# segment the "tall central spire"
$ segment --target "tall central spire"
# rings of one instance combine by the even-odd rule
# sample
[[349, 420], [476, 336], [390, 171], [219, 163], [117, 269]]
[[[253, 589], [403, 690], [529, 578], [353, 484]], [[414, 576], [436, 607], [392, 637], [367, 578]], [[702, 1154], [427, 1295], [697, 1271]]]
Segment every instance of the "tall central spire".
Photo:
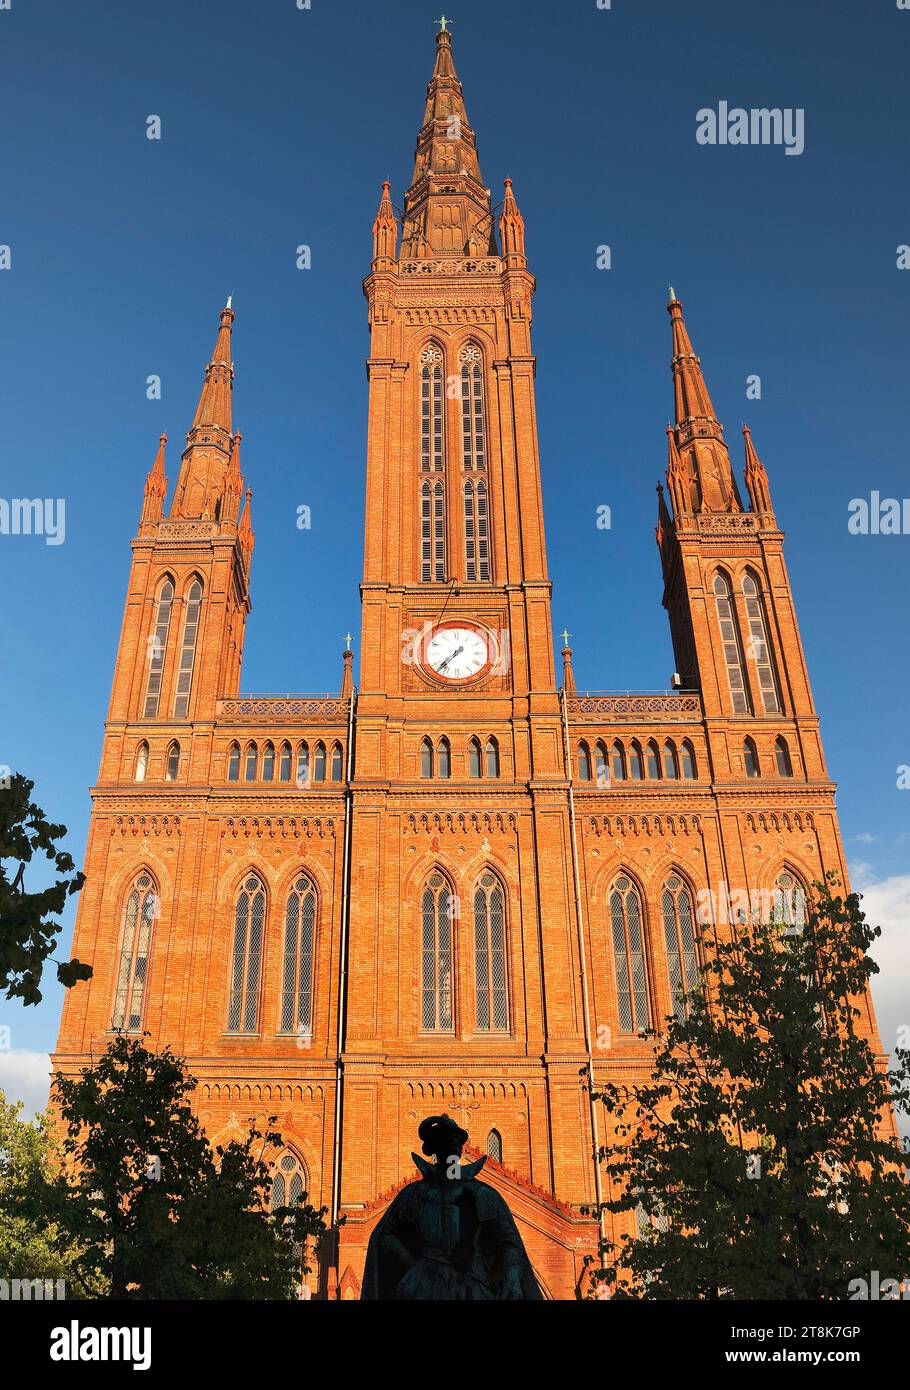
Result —
[[222, 485], [235, 446], [232, 423], [233, 365], [231, 343], [231, 327], [235, 316], [229, 300], [220, 313], [220, 323], [212, 356], [206, 368], [202, 390], [192, 426], [187, 435], [187, 446], [182, 456], [181, 467], [172, 505], [172, 515], [177, 517], [214, 516]]
[[476, 138], [467, 116], [462, 87], [455, 68], [450, 30], [442, 29], [436, 37], [436, 61], [428, 88], [424, 121], [418, 136], [412, 185], [405, 196], [402, 255], [403, 259], [428, 258], [449, 254], [458, 256], [496, 254], [490, 193], [483, 184], [477, 153]]
[[696, 354], [685, 324], [681, 302], [671, 287], [668, 308], [671, 321], [673, 345], [672, 366], [675, 400], [675, 427], [670, 430], [670, 460], [667, 477], [675, 513], [740, 512], [742, 506], [732, 469], [722, 426], [717, 419], [708, 391], [699, 358]]

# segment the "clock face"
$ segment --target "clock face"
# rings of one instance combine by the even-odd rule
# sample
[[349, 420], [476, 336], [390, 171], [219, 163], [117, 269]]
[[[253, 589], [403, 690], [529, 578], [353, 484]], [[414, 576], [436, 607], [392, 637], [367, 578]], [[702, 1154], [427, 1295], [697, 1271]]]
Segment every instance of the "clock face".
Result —
[[428, 665], [437, 675], [450, 679], [464, 679], [475, 675], [487, 665], [489, 658], [487, 639], [474, 627], [445, 627], [436, 631], [427, 644], [425, 658]]

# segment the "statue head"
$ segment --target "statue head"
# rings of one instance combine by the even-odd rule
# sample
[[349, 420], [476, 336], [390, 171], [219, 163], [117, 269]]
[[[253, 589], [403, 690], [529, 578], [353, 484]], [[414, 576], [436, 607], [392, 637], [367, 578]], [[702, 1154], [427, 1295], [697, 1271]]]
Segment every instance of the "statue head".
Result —
[[438, 1165], [443, 1169], [450, 1157], [460, 1157], [464, 1146], [468, 1139], [468, 1133], [446, 1114], [427, 1117], [421, 1122], [418, 1132], [424, 1154], [435, 1159]]

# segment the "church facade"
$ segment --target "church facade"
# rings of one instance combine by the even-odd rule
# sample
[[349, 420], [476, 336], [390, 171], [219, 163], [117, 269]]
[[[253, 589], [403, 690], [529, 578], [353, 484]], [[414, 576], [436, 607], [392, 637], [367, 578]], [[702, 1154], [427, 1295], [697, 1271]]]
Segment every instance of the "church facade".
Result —
[[[275, 1200], [306, 1191], [345, 1223], [312, 1292], [357, 1298], [369, 1234], [395, 1192], [412, 1177], [417, 1123], [445, 1110], [462, 1123], [516, 1217], [538, 1280], [548, 1298], [576, 1297], [597, 1230], [581, 1208], [602, 1196], [592, 1150], [605, 1136], [582, 1079], [644, 1075], [650, 1047], [638, 1034], [685, 1004], [706, 931], [722, 931], [742, 901], [798, 917], [811, 884], [833, 868], [846, 881], [845, 859], [768, 478], [746, 429], [743, 493], [675, 294], [669, 304], [676, 423], [668, 430], [667, 490], [659, 489], [657, 537], [678, 676], [669, 695], [579, 695], [567, 640], [556, 672], [535, 415], [532, 294], [523, 222], [509, 179], [498, 217], [484, 182], [447, 31], [442, 30], [401, 223], [384, 184], [365, 287], [370, 325], [366, 515], [358, 685], [348, 649], [336, 697], [260, 697], [240, 693], [254, 536], [232, 412], [232, 308], [225, 307], [168, 512], [163, 439], [144, 489], [93, 810], [73, 951], [95, 974], [67, 994], [54, 1066], [73, 1073], [122, 1030], [174, 1048], [199, 1080], [194, 1102], [213, 1141], [245, 1134], [250, 1117], [277, 1116], [286, 1149], [275, 1157]], [[880, 1051], [870, 1003], [863, 1024]]]

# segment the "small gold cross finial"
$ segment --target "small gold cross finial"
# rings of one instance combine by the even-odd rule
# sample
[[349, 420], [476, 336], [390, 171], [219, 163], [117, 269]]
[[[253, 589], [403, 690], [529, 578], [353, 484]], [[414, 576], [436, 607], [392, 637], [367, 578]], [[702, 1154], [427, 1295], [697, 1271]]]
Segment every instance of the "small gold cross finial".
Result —
[[439, 26], [441, 32], [447, 32], [451, 25], [452, 21], [443, 14], [435, 23]]
[[568, 647], [570, 639], [572, 635], [568, 630], [564, 630], [561, 635], [564, 643], [564, 647]]
[[353, 636], [349, 633], [345, 635], [346, 646], [346, 650], [349, 651], [351, 650], [351, 644], [353, 640]]

